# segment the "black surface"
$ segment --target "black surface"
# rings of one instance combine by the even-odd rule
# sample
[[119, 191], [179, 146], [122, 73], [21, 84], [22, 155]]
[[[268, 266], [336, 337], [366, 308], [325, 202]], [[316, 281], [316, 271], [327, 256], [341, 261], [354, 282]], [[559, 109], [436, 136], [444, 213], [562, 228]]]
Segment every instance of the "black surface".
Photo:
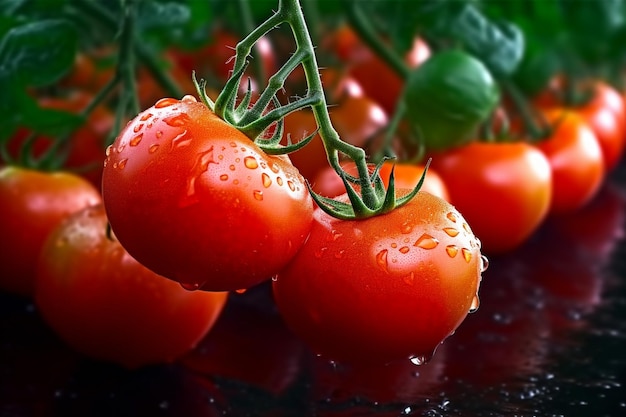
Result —
[[232, 297], [220, 321], [199, 348], [178, 363], [129, 371], [114, 365], [93, 361], [69, 350], [42, 322], [33, 304], [22, 298], [0, 293], [0, 417], [45, 416], [495, 416], [626, 416], [626, 242], [624, 238], [626, 211], [626, 171], [620, 167], [594, 202], [579, 212], [549, 220], [524, 247], [506, 256], [490, 257], [490, 266], [483, 276], [480, 310], [470, 315], [453, 336], [442, 345], [430, 363], [417, 367], [408, 362], [375, 369], [348, 369], [316, 357], [287, 330], [273, 308], [268, 286], [262, 286]]

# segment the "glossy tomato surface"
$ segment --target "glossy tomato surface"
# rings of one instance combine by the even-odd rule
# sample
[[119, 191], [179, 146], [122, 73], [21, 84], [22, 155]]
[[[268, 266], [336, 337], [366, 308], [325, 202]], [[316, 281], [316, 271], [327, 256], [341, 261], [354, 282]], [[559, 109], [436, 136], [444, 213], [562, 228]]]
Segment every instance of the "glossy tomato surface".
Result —
[[100, 192], [90, 183], [77, 175], [65, 172], [43, 172], [14, 166], [0, 167], [0, 228], [4, 243], [0, 252], [0, 287], [4, 290], [26, 296], [32, 296], [35, 274], [35, 262], [48, 235], [65, 217], [84, 208], [101, 202]]
[[367, 363], [383, 363], [411, 358], [419, 363], [429, 360], [438, 345], [458, 327], [470, 310], [477, 308], [479, 287], [483, 265], [479, 243], [462, 215], [447, 202], [430, 194], [420, 192], [409, 203], [387, 214], [359, 221], [343, 221], [333, 218], [317, 208], [310, 237], [291, 263], [279, 274], [273, 286], [276, 303], [288, 326], [318, 353], [329, 359], [344, 362]]
[[158, 274], [183, 283], [187, 288], [218, 291], [248, 288], [272, 277], [291, 259], [308, 235], [312, 220], [313, 204], [302, 177], [286, 157], [268, 156], [247, 137], [219, 118], [204, 105], [187, 95], [183, 100], [163, 99], [131, 121], [108, 150], [103, 175], [103, 197], [110, 224], [120, 242], [132, 256]]
[[451, 203], [464, 215], [481, 241], [486, 254], [507, 252], [521, 245], [541, 224], [547, 216], [552, 202], [552, 171], [548, 159], [538, 148], [525, 142], [501, 143], [474, 142], [434, 156], [432, 163], [448, 188]]
[[70, 347], [87, 356], [133, 368], [150, 364], [171, 362], [193, 348], [210, 330], [225, 304], [228, 292], [191, 292], [184, 289], [177, 283], [160, 276], [141, 265], [127, 253], [115, 239], [106, 237], [107, 221], [103, 205], [97, 205], [82, 210], [67, 218], [49, 235], [38, 259], [35, 286], [35, 303], [43, 318]]

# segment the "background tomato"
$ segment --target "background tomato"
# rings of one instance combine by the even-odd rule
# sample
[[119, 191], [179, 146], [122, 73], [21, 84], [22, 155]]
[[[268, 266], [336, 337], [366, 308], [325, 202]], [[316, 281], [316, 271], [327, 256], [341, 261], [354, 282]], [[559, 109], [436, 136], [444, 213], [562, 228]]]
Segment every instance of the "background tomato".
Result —
[[35, 286], [35, 303], [44, 319], [69, 346], [90, 357], [118, 363], [130, 368], [156, 363], [170, 362], [192, 349], [210, 329], [220, 313], [227, 298], [227, 293], [211, 292], [189, 292], [176, 283], [157, 275], [134, 260], [117, 241], [106, 237], [107, 220], [103, 206], [97, 205], [82, 210], [69, 217], [50, 234], [44, 245], [38, 262]]
[[193, 97], [187, 95], [183, 100], [163, 99], [141, 113], [125, 127], [108, 151], [103, 174], [103, 195], [109, 221], [120, 242], [133, 257], [156, 273], [185, 284], [189, 288], [216, 291], [244, 289], [271, 278], [291, 259], [308, 235], [312, 218], [313, 204], [302, 177], [287, 158], [267, 155], [246, 136], [221, 119]]
[[556, 213], [579, 209], [593, 198], [600, 188], [604, 180], [606, 172], [602, 151], [595, 135], [582, 118], [571, 111], [556, 108], [543, 112], [548, 121], [553, 124], [553, 129], [549, 137], [537, 143], [538, 148], [546, 155], [552, 168], [553, 188], [553, 196], [550, 211]]
[[349, 363], [382, 363], [411, 358], [417, 363], [428, 361], [439, 344], [455, 330], [472, 308], [477, 307], [480, 276], [483, 265], [479, 243], [461, 214], [448, 203], [428, 193], [421, 192], [407, 204], [389, 213], [358, 221], [343, 221], [331, 217], [318, 208], [315, 212], [311, 234], [301, 249], [272, 284], [276, 303], [288, 326], [318, 353], [329, 359]]
[[101, 202], [100, 192], [86, 180], [74, 174], [63, 172], [48, 173], [12, 166], [8, 166], [0, 169], [0, 228], [5, 243], [0, 251], [0, 289], [26, 296], [32, 296], [35, 274], [35, 262], [48, 235], [65, 217], [78, 210]]
[[524, 142], [489, 143], [485, 142], [475, 142], [435, 155], [432, 164], [447, 186], [451, 202], [466, 218], [481, 241], [483, 250], [489, 254], [502, 253], [512, 250], [522, 244], [542, 223], [548, 214], [552, 199], [552, 173], [550, 164], [546, 156], [534, 146]]

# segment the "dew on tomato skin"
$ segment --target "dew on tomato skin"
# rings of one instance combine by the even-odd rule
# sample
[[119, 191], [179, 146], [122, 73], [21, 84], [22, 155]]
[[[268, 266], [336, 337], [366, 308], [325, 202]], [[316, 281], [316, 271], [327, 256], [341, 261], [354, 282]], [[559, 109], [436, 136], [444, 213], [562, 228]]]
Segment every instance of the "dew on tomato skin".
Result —
[[239, 294], [243, 294], [248, 290], [244, 288], [241, 289], [239, 289], [235, 290], [235, 293]]
[[219, 177], [219, 178], [221, 181], [225, 181], [229, 179], [227, 178], [229, 178], [227, 174], [221, 174]]
[[192, 136], [187, 134], [187, 130], [185, 130], [174, 138], [172, 139], [171, 144], [171, 149], [177, 148], [181, 148], [189, 145], [191, 142], [193, 138]]
[[185, 94], [181, 100], [181, 101], [187, 103], [193, 103], [197, 102], [197, 100], [195, 96], [189, 94]]
[[440, 243], [437, 239], [430, 235], [426, 233], [423, 233], [414, 244], [413, 246], [415, 246], [419, 247], [423, 249], [434, 249]]
[[117, 153], [122, 153], [126, 146], [126, 145], [122, 143], [123, 144], [119, 144], [116, 150]]
[[229, 145], [231, 147], [237, 147], [237, 144], [234, 142], [230, 142]]
[[154, 153], [158, 150], [159, 146], [159, 144], [152, 144], [149, 148], [149, 153]]
[[405, 254], [409, 252], [410, 250], [411, 249], [407, 246], [401, 246], [403, 247], [399, 248], [399, 252], [403, 254]]
[[244, 165], [245, 167], [250, 169], [254, 169], [258, 168], [259, 165], [257, 159], [252, 156], [248, 156], [244, 158]]
[[129, 145], [134, 147], [135, 146], [139, 145], [143, 137], [143, 133], [141, 133], [132, 138], [129, 142]]
[[404, 277], [403, 276], [403, 281], [407, 284], [412, 286], [413, 285], [414, 285], [415, 278], [415, 274], [412, 270], [410, 273], [410, 274]]
[[390, 246], [393, 248], [397, 248], [397, 243], [393, 242]]
[[266, 173], [262, 173], [261, 177], [263, 186], [266, 188], [268, 188], [271, 186], [272, 182], [271, 178]]
[[256, 200], [261, 201], [263, 200], [263, 192], [259, 190], [253, 190], [253, 195]]
[[146, 113], [145, 113], [140, 117], [140, 121], [146, 121], [152, 117], [153, 117], [153, 114], [148, 112]]
[[477, 311], [479, 308], [480, 304], [480, 300], [478, 294], [475, 294], [472, 299], [469, 311], [469, 313], [473, 313]]
[[233, 181], [233, 185], [237, 185], [239, 184], [239, 180], [238, 179], [234, 179]]
[[287, 183], [287, 184], [289, 188], [292, 192], [296, 190], [296, 188], [293, 182], [288, 180]]
[[124, 169], [128, 161], [128, 158], [126, 158], [119, 161], [118, 164], [117, 168], [121, 170], [122, 169]]
[[327, 247], [324, 247], [320, 248], [314, 252], [314, 256], [317, 258], [321, 258], [325, 252], [326, 252], [328, 248]]
[[113, 147], [114, 146], [111, 145], [107, 146], [105, 152], [105, 156], [110, 156], [112, 151]]
[[455, 223], [456, 223], [457, 219], [457, 215], [455, 213], [451, 212], [448, 212], [446, 216], [449, 220]]
[[166, 123], [166, 124], [172, 127], [182, 127], [187, 125], [191, 119], [188, 115], [183, 113], [184, 114], [179, 114], [174, 116], [168, 117], [162, 120]]
[[340, 251], [335, 253], [334, 256], [337, 259], [342, 259], [344, 254], [345, 254], [345, 250], [340, 250]]
[[180, 284], [182, 288], [188, 291], [195, 291], [199, 289], [200, 288], [200, 284], [196, 283], [187, 283], [181, 282]]
[[411, 224], [407, 222], [401, 225], [401, 233], [404, 234], [410, 234], [413, 228]]
[[162, 98], [155, 103], [154, 107], [157, 108], [163, 108], [168, 107], [174, 105], [178, 103], [178, 100], [177, 100], [173, 98]]
[[133, 127], [133, 131], [134, 133], [138, 133], [142, 128], [143, 130], [144, 124], [142, 123], [138, 123]]
[[235, 171], [236, 168], [235, 165], [231, 164], [230, 166], [229, 164], [229, 168], [231, 171]]
[[155, 134], [156, 138], [159, 139], [163, 136], [163, 132], [160, 130], [158, 130]]
[[384, 249], [382, 250], [376, 254], [376, 262], [379, 267], [385, 272], [388, 272], [388, 249]]
[[270, 164], [269, 166], [271, 171], [275, 173], [279, 173], [280, 170], [276, 163], [270, 162]]
[[466, 248], [462, 248], [461, 250], [463, 257], [467, 263], [470, 263], [472, 256], [471, 252], [470, 250]]
[[447, 245], [445, 249], [447, 254], [452, 258], [453, 258], [457, 255], [458, 251], [458, 247], [455, 245]]
[[412, 364], [418, 366], [424, 365], [430, 361], [431, 357], [427, 357], [426, 355], [418, 355], [414, 356], [411, 356], [409, 359]]
[[333, 228], [328, 236], [327, 234], [327, 241], [336, 241], [341, 237], [344, 235], [340, 232], [334, 229]]
[[489, 266], [489, 262], [488, 258], [484, 255], [481, 255], [480, 271], [481, 273], [486, 271], [487, 270]]
[[456, 237], [459, 233], [460, 232], [456, 229], [451, 227], [448, 227], [443, 229], [443, 230], [448, 236], [452, 237]]
[[472, 232], [468, 224], [467, 223], [463, 223], [463, 228], [465, 231], [466, 232], [471, 234]]

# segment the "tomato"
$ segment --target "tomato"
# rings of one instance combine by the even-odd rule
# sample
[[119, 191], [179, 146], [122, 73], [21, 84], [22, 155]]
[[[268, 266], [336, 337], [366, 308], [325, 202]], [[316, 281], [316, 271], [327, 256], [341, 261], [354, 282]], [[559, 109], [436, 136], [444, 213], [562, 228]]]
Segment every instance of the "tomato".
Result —
[[[341, 25], [327, 42], [342, 62], [348, 66], [349, 73], [362, 87], [366, 95], [381, 105], [387, 114], [393, 114], [404, 85], [404, 80], [390, 67], [361, 41], [356, 33], [347, 25]], [[430, 57], [431, 53], [430, 48], [422, 38], [415, 38], [412, 47], [405, 56], [405, 62], [411, 68], [416, 68]]]
[[[369, 139], [384, 128], [388, 122], [387, 114], [376, 102], [363, 94], [357, 82], [351, 77], [337, 79], [338, 75], [330, 71], [323, 71], [322, 76], [323, 80], [328, 82], [324, 85], [330, 92], [329, 96], [330, 104], [329, 113], [333, 126], [342, 140], [355, 146], [364, 147]], [[320, 171], [328, 167], [327, 156], [321, 137], [317, 135], [303, 148], [290, 154], [291, 161], [305, 178], [312, 182]], [[284, 120], [285, 135], [289, 134], [294, 142], [306, 137], [318, 128], [312, 111], [308, 108], [288, 114]]]
[[475, 137], [477, 128], [497, 107], [500, 96], [498, 85], [486, 66], [482, 62], [471, 55], [460, 50], [450, 49], [435, 54], [411, 73], [407, 81], [403, 96], [406, 106], [406, 118], [420, 133], [419, 139], [427, 151], [439, 151], [463, 144]]
[[82, 51], [76, 55], [74, 64], [68, 74], [60, 80], [59, 85], [66, 88], [73, 88], [88, 92], [95, 93], [99, 91], [109, 82], [113, 79], [114, 75], [116, 54], [115, 50], [107, 46], [91, 51]]
[[187, 288], [220, 291], [248, 288], [272, 277], [292, 258], [307, 237], [312, 221], [313, 203], [302, 177], [287, 158], [267, 155], [245, 135], [225, 122], [192, 96], [187, 96], [181, 100], [165, 98], [143, 112], [127, 125], [108, 150], [103, 173], [103, 197], [110, 224], [122, 245], [136, 259], [154, 272], [184, 284]]
[[553, 196], [550, 211], [554, 213], [564, 212], [579, 209], [592, 199], [600, 188], [604, 180], [606, 171], [601, 148], [595, 135], [582, 118], [571, 111], [557, 108], [543, 111], [547, 121], [554, 125], [551, 135], [536, 144], [548, 158], [553, 171]]
[[[295, 257], [278, 275], [272, 286], [276, 303], [288, 326], [306, 342], [314, 352], [334, 361], [349, 363], [382, 363], [411, 358], [416, 364], [428, 361], [439, 344], [459, 326], [470, 310], [477, 307], [479, 285], [484, 264], [479, 243], [462, 215], [449, 203], [428, 193], [420, 192], [406, 204], [388, 213], [363, 220], [337, 220], [317, 208], [309, 238]], [[409, 190], [398, 190], [401, 195]], [[346, 201], [345, 193], [341, 198]]]
[[[102, 172], [102, 163], [104, 159], [105, 143], [114, 124], [115, 118], [111, 111], [103, 105], [99, 105], [93, 110], [81, 126], [74, 131], [69, 138], [68, 143], [69, 151], [63, 164], [64, 168], [74, 171], [87, 179], [100, 189]], [[78, 114], [88, 106], [93, 96], [89, 93], [77, 91], [63, 97], [40, 97], [38, 100], [41, 107], [64, 111], [71, 113]], [[9, 152], [14, 157], [18, 157], [25, 140], [31, 133], [27, 128], [20, 128], [10, 140], [9, 145]], [[53, 144], [55, 139], [39, 134], [35, 139], [32, 151], [33, 156], [40, 157]]]
[[523, 142], [473, 142], [433, 156], [432, 166], [438, 172], [449, 191], [451, 203], [461, 211], [482, 243], [483, 250], [487, 253], [502, 253], [513, 250], [527, 240], [548, 215], [552, 199], [552, 171], [548, 159], [536, 146]]
[[626, 104], [618, 91], [604, 81], [596, 79], [582, 81], [576, 88], [591, 94], [590, 100], [580, 103], [568, 103], [559, 98], [558, 92], [562, 90], [562, 80], [553, 82], [550, 88], [534, 99], [535, 104], [543, 108], [565, 107], [579, 114], [588, 124], [596, 136], [601, 147], [607, 172], [613, 170], [621, 160], [626, 144]]
[[14, 166], [0, 167], [0, 228], [5, 243], [0, 253], [0, 289], [25, 296], [32, 296], [35, 274], [35, 262], [48, 234], [68, 215], [85, 207], [101, 202], [100, 192], [86, 180], [74, 174], [63, 172], [46, 173]]
[[115, 239], [109, 239], [106, 235], [107, 222], [104, 207], [100, 204], [83, 209], [68, 217], [48, 236], [38, 260], [35, 287], [35, 304], [45, 320], [70, 347], [92, 358], [114, 362], [132, 368], [155, 363], [170, 362], [192, 349], [211, 328], [219, 315], [226, 301], [228, 292], [189, 292], [174, 282], [157, 275], [134, 260]]
[[[415, 187], [421, 178], [425, 167], [424, 165], [411, 164], [407, 163], [396, 163], [392, 161], [385, 161], [381, 167], [379, 173], [386, 187], [388, 187], [388, 180], [392, 167], [394, 167], [394, 183], [396, 188], [406, 188], [411, 189]], [[336, 197], [346, 192], [344, 183], [336, 172], [331, 166], [327, 166], [324, 170], [319, 172], [312, 184], [312, 190], [321, 195], [328, 197]], [[429, 168], [420, 190], [430, 193], [447, 201], [451, 201], [446, 185], [441, 177], [433, 168]], [[356, 165], [352, 162], [345, 162], [341, 165], [348, 173], [354, 176], [358, 176]]]

